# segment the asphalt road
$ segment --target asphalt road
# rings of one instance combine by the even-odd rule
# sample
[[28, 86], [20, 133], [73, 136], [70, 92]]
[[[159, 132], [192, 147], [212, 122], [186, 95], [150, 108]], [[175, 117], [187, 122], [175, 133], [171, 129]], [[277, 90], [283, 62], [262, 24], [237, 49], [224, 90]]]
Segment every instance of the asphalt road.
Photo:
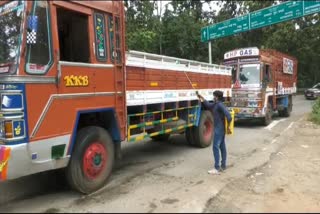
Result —
[[206, 173], [213, 165], [212, 147], [201, 149], [191, 147], [186, 144], [184, 136], [180, 135], [171, 136], [168, 142], [157, 142], [147, 141], [131, 144], [123, 144], [123, 158], [114, 171], [109, 182], [104, 188], [89, 196], [84, 196], [70, 190], [61, 182], [61, 178], [52, 172], [34, 175], [0, 184], [1, 193], [0, 200], [0, 212], [201, 212], [205, 211], [209, 201], [226, 185], [236, 179], [245, 176], [255, 169], [265, 164], [269, 159], [271, 154], [275, 153], [281, 146], [276, 140], [290, 129], [295, 122], [302, 118], [302, 116], [311, 111], [311, 105], [313, 101], [307, 101], [301, 95], [293, 97], [293, 112], [289, 118], [280, 118], [274, 115], [274, 121], [267, 127], [254, 123], [240, 123], [236, 125], [235, 134], [227, 137], [228, 167], [227, 171], [219, 175], [210, 175]]

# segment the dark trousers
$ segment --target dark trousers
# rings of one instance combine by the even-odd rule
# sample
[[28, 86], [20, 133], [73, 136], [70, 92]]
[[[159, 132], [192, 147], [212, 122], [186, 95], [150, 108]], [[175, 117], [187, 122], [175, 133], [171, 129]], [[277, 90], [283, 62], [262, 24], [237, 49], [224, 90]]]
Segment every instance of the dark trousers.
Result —
[[225, 140], [225, 134], [223, 133], [215, 133], [214, 136], [213, 146], [214, 164], [215, 169], [220, 170], [220, 151], [221, 153], [221, 168], [224, 169], [226, 168], [226, 162], [227, 154]]

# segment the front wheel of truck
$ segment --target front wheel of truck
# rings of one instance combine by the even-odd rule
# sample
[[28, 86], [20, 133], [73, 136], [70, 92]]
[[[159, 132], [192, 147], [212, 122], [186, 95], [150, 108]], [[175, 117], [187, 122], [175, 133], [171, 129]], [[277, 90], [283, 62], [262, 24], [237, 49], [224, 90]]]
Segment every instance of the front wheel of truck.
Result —
[[268, 104], [266, 111], [265, 117], [263, 119], [263, 125], [266, 126], [267, 126], [271, 123], [272, 119], [272, 111], [271, 104]]
[[66, 173], [68, 182], [71, 188], [82, 193], [87, 194], [91, 193], [99, 189], [104, 186], [108, 179], [111, 173], [113, 167], [114, 161], [114, 145], [112, 140], [108, 132], [104, 129], [100, 127], [90, 126], [82, 129], [77, 133], [75, 145], [74, 150], [72, 154], [71, 159], [67, 168]]

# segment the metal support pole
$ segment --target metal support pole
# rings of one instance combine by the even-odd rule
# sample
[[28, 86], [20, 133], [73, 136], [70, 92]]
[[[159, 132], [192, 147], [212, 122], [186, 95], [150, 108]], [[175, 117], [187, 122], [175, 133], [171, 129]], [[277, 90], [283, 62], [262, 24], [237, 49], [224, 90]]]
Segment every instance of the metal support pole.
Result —
[[209, 63], [212, 64], [212, 56], [211, 45], [211, 41], [209, 41], [208, 44], [209, 58]]

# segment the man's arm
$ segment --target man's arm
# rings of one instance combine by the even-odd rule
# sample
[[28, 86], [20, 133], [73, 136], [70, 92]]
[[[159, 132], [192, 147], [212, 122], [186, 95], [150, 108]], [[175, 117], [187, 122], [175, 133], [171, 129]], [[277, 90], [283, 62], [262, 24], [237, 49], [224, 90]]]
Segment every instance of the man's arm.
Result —
[[209, 103], [208, 101], [204, 99], [204, 97], [197, 92], [196, 93], [201, 102], [203, 102], [203, 105], [206, 107], [204, 108], [211, 109], [215, 106], [214, 105], [213, 103]]

